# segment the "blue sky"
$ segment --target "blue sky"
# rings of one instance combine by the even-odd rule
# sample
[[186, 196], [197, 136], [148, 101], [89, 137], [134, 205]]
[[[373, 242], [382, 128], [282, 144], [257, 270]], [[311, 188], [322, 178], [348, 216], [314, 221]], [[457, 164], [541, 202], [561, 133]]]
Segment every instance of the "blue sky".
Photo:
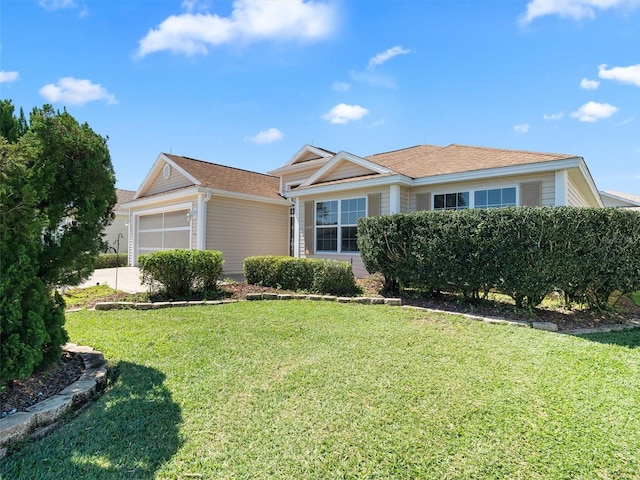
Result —
[[3, 0], [0, 5], [0, 96], [28, 111], [49, 102], [107, 137], [119, 188], [137, 189], [160, 152], [167, 152], [261, 172], [281, 167], [307, 142], [334, 151], [344, 150], [362, 156], [422, 144], [458, 144], [572, 154], [584, 157], [598, 188], [640, 195], [640, 0], [419, 1], [401, 0], [241, 0], [231, 1], [204, 0]]

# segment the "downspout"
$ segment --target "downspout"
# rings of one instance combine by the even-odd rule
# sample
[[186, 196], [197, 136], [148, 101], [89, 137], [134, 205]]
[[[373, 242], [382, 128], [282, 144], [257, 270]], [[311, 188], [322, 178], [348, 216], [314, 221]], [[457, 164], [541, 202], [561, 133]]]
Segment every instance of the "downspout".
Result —
[[206, 228], [207, 208], [207, 204], [212, 195], [210, 191], [205, 193], [199, 193], [198, 198], [198, 211], [197, 234], [197, 241], [196, 248], [199, 250], [206, 250]]

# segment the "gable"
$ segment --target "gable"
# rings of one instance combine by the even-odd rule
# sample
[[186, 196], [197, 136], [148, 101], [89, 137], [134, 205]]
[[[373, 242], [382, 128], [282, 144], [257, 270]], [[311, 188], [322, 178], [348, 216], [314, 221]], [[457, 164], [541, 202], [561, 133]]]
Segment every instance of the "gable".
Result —
[[[167, 163], [164, 163], [161, 168], [144, 193], [145, 196], [152, 195], [194, 185], [195, 183], [180, 172], [171, 165]], [[168, 177], [164, 178], [166, 173], [168, 173]]]
[[360, 157], [344, 152], [339, 152], [332, 159], [319, 169], [302, 184], [302, 186], [309, 186], [328, 182], [367, 177], [377, 175], [395, 173], [387, 168]]

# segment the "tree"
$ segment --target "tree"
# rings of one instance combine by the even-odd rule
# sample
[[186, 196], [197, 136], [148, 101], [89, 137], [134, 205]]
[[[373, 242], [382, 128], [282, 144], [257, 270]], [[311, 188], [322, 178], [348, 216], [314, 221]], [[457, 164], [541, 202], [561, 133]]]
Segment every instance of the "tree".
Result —
[[[61, 345], [68, 339], [64, 327], [64, 301], [55, 291], [55, 285], [77, 284], [92, 272], [94, 255], [101, 250], [101, 233], [112, 217], [112, 208], [116, 201], [113, 169], [105, 139], [91, 130], [87, 124], [81, 125], [67, 112], [59, 113], [46, 104], [42, 109], [34, 109], [30, 117], [31, 125], [11, 142], [4, 134], [15, 131], [12, 127], [1, 131], [0, 142], [0, 382], [29, 375], [36, 369], [59, 359]], [[10, 102], [2, 101], [0, 116], [13, 107]], [[24, 118], [13, 123], [19, 127]]]

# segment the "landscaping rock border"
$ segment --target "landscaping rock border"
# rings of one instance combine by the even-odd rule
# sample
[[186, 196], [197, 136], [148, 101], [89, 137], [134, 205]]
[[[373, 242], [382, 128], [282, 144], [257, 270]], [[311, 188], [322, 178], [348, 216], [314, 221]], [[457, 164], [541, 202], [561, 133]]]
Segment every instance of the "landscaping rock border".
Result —
[[4, 446], [24, 439], [30, 436], [34, 438], [40, 438], [52, 430], [63, 415], [80, 408], [85, 404], [97, 393], [101, 391], [106, 387], [108, 365], [102, 353], [89, 347], [69, 343], [64, 346], [63, 350], [80, 355], [85, 365], [85, 371], [78, 380], [57, 394], [28, 408], [23, 412], [19, 412], [0, 419], [0, 459], [4, 456], [5, 451]]

